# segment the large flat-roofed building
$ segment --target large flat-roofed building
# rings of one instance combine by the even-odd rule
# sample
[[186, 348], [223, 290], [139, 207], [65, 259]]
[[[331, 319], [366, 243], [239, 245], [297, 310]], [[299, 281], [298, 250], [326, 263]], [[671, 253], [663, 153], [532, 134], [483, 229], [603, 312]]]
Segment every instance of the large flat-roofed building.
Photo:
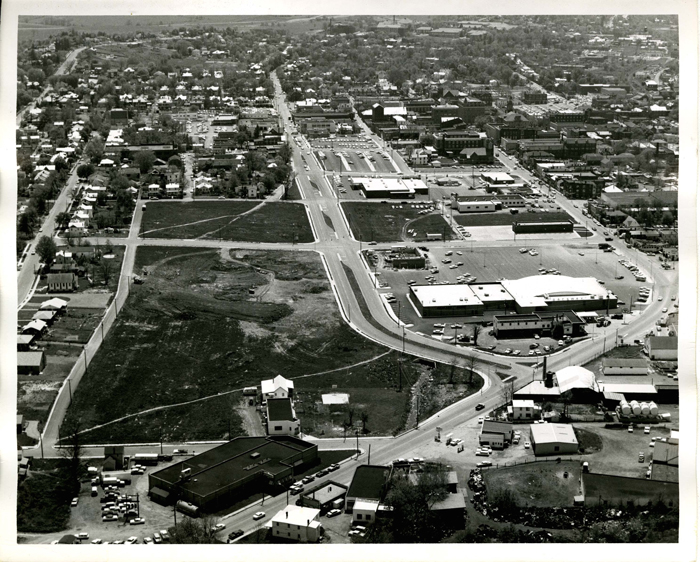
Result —
[[[489, 310], [508, 312], [514, 311], [520, 314], [548, 313], [537, 320], [551, 326], [554, 320], [547, 314], [560, 311], [566, 323], [570, 323], [574, 333], [575, 327], [584, 322], [570, 311], [603, 310], [617, 308], [617, 297], [598, 283], [594, 278], [578, 278], [551, 275], [553, 276], [533, 276], [515, 280], [466, 284], [430, 285], [415, 285], [410, 287], [409, 298], [422, 317], [480, 315]], [[509, 320], [506, 314], [503, 321]]]
[[574, 224], [572, 220], [541, 220], [537, 221], [527, 220], [517, 220], [512, 223], [512, 231], [516, 234], [558, 233], [570, 233], [574, 231]]
[[563, 424], [543, 423], [530, 425], [530, 434], [532, 446], [534, 454], [538, 456], [542, 455], [575, 454], [578, 450], [578, 442], [572, 426], [567, 424]]
[[421, 180], [417, 179], [406, 179], [390, 177], [380, 178], [356, 177], [351, 179], [351, 185], [352, 189], [360, 189], [366, 198], [414, 198], [416, 193], [428, 193], [427, 185]]
[[646, 359], [604, 358], [602, 367], [604, 375], [646, 375], [648, 372], [648, 367]]
[[360, 465], [356, 469], [346, 496], [345, 509], [346, 513], [352, 512], [356, 502], [382, 502], [387, 491], [387, 483], [391, 472], [391, 468], [385, 466], [369, 465]]
[[303, 472], [318, 461], [317, 445], [293, 437], [283, 436], [240, 437], [186, 460], [149, 474], [149, 495], [158, 494], [177, 498], [193, 504], [208, 513], [227, 507], [239, 499], [266, 491], [272, 491], [291, 482], [297, 474]]

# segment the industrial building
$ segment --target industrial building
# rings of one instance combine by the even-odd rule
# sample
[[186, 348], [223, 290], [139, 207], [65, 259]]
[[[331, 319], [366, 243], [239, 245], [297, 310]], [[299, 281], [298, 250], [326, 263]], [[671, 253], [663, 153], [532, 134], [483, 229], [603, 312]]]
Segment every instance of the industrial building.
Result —
[[592, 372], [580, 366], [568, 366], [556, 372], [549, 371], [545, 372], [544, 380], [536, 380], [517, 390], [514, 394], [514, 399], [523, 400], [550, 401], [556, 401], [563, 392], [571, 391], [574, 403], [595, 403], [600, 400], [600, 396], [603, 391]]
[[530, 439], [535, 456], [567, 454], [574, 454], [578, 452], [578, 442], [572, 426], [567, 424], [542, 423], [530, 425]]
[[332, 509], [337, 508], [342, 509], [344, 505], [346, 495], [348, 491], [348, 487], [333, 481], [327, 481], [306, 491], [301, 495], [298, 502], [301, 506], [315, 508], [320, 510], [322, 514]]
[[212, 512], [229, 506], [237, 500], [265, 492], [273, 492], [292, 482], [295, 476], [303, 472], [318, 462], [318, 446], [294, 437], [282, 436], [262, 437], [240, 437], [200, 454], [149, 474], [149, 497], [164, 503], [173, 503], [175, 496], [196, 506], [204, 512]]
[[643, 358], [637, 359], [607, 358], [603, 358], [603, 375], [646, 375], [648, 371], [647, 361]]
[[645, 340], [645, 348], [650, 359], [658, 361], [678, 361], [678, 340], [677, 336], [648, 336]]
[[438, 285], [415, 285], [410, 287], [409, 298], [422, 317], [454, 316], [470, 316], [481, 315], [490, 310], [506, 312], [511, 311], [523, 314], [558, 311], [575, 325], [583, 322], [567, 311], [604, 310], [617, 308], [617, 297], [610, 291], [601, 286], [594, 278], [576, 278], [564, 276], [532, 276], [516, 280], [503, 280], [498, 282]]

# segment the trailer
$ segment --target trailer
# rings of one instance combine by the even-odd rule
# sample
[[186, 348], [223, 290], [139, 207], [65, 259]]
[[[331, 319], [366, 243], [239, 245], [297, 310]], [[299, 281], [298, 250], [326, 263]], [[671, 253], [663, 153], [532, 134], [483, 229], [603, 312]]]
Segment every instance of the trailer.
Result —
[[159, 459], [159, 455], [155, 453], [152, 454], [148, 453], [141, 453], [133, 455], [132, 459], [135, 464], [151, 465], [154, 466], [158, 464]]

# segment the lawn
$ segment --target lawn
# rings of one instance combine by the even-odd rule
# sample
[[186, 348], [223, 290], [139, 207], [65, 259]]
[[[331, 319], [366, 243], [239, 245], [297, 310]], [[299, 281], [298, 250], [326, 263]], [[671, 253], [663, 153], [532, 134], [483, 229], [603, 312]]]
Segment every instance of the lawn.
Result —
[[227, 434], [230, 417], [232, 436], [240, 433], [240, 420], [233, 410], [241, 395], [215, 397], [219, 393], [254, 385], [280, 374], [291, 377], [342, 367], [380, 355], [385, 349], [363, 338], [342, 323], [318, 255], [311, 252], [224, 251], [224, 256], [210, 251], [178, 256], [172, 248], [149, 248], [138, 249], [135, 262], [150, 269], [144, 284], [133, 287], [125, 306], [74, 394], [69, 416], [77, 416], [86, 428], [154, 407], [214, 396], [214, 398], [156, 413], [143, 415], [84, 434], [93, 443], [128, 437], [132, 441], [154, 441], [163, 440], [220, 439]]
[[528, 213], [521, 210], [518, 214], [512, 214], [509, 212], [481, 213], [465, 214], [454, 213], [453, 218], [458, 224], [466, 227], [473, 226], [497, 226], [510, 225], [516, 222], [543, 222], [569, 220], [575, 223], [578, 222], [565, 212]]
[[44, 533], [61, 531], [67, 528], [70, 515], [70, 502], [73, 496], [77, 495], [75, 487], [69, 483], [66, 477], [59, 474], [30, 472], [30, 476], [18, 485], [17, 505], [21, 507], [17, 512], [17, 532]]
[[[550, 462], [536, 462], [509, 467], [489, 470], [483, 473], [489, 499], [493, 501], [501, 491], [510, 491], [518, 507], [553, 507], [573, 505], [573, 497], [579, 493], [578, 480], [580, 469], [580, 463], [571, 461], [564, 461], [560, 463]], [[568, 472], [568, 477], [564, 477], [564, 472]]]
[[[452, 230], [442, 216], [436, 213], [425, 215], [420, 214], [422, 203], [411, 203], [402, 205], [397, 202], [391, 202], [386, 204], [363, 202], [343, 202], [342, 207], [354, 236], [358, 240], [382, 242], [387, 242], [407, 240], [420, 241], [427, 240], [427, 233], [435, 233], [443, 235], [445, 240], [452, 239]], [[416, 230], [415, 238], [407, 232], [408, 228]]]
[[[313, 242], [313, 235], [304, 204], [289, 202], [237, 201], [216, 200], [177, 203], [165, 202], [149, 203], [143, 217], [141, 228], [141, 235], [146, 237], [178, 239], [205, 238], [215, 240], [249, 241], [256, 242], [291, 242], [304, 243]], [[258, 206], [260, 207], [246, 215], [240, 216]]]

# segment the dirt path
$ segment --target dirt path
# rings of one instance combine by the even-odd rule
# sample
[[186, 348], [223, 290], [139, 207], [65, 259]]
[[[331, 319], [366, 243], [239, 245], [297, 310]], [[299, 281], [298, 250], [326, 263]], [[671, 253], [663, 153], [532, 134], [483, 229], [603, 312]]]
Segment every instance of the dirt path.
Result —
[[238, 264], [242, 266], [247, 267], [254, 270], [261, 275], [263, 275], [267, 278], [267, 282], [263, 288], [256, 294], [256, 301], [261, 302], [262, 298], [268, 293], [276, 279], [274, 272], [259, 269], [249, 263], [235, 259], [230, 256], [230, 250], [226, 248], [222, 248], [219, 253], [220, 257], [225, 261]]
[[201, 251], [182, 254], [167, 257], [157, 261], [150, 265], [142, 267], [143, 269], [149, 272], [153, 271], [162, 265], [172, 260], [180, 258], [206, 254], [215, 250], [210, 250], [208, 251]]
[[[123, 416], [102, 424], [85, 429], [78, 433], [83, 434], [116, 423], [142, 415], [203, 401], [227, 395], [237, 392], [242, 392], [244, 388], [238, 388], [189, 401], [159, 406]], [[391, 353], [390, 350], [375, 357], [347, 366], [297, 377], [293, 380], [315, 376], [319, 376], [334, 372], [346, 370], [375, 361]]]
[[251, 437], [258, 436], [264, 436], [266, 432], [261, 420], [260, 416], [255, 409], [255, 406], [248, 406], [246, 402], [247, 398], [245, 396], [244, 399], [235, 409], [240, 416], [242, 425], [244, 429], [245, 434]]
[[[222, 230], [226, 227], [229, 226], [241, 218], [258, 210], [265, 205], [266, 201], [262, 201], [259, 205], [257, 205], [249, 210], [242, 213], [234, 216], [231, 221], [225, 225], [206, 233], [205, 233], [196, 238], [198, 239], [203, 239], [210, 235]], [[202, 220], [197, 222], [203, 222]], [[190, 224], [196, 224], [195, 222]], [[181, 224], [177, 226], [182, 226]]]

